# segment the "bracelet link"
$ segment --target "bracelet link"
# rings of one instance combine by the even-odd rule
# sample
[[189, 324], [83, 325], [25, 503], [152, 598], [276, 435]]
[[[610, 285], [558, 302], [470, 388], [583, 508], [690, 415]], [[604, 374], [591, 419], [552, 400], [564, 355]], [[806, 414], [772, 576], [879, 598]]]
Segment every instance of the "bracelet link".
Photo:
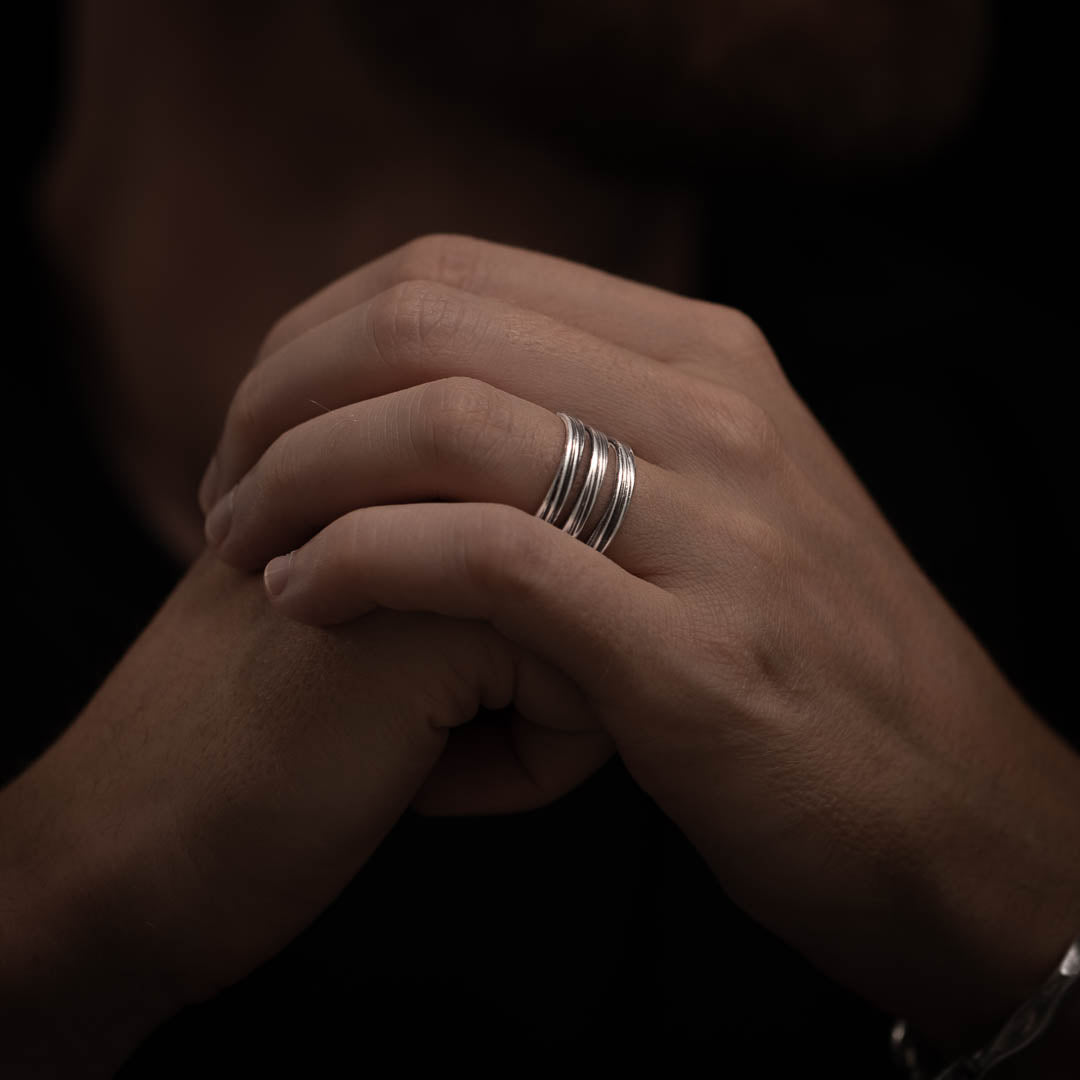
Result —
[[985, 1046], [951, 1064], [932, 1079], [923, 1069], [906, 1021], [899, 1018], [893, 1026], [889, 1037], [894, 1066], [906, 1080], [980, 1080], [993, 1068], [1029, 1045], [1045, 1032], [1066, 993], [1080, 977], [1080, 936], [1070, 943], [1064, 956], [1044, 984], [1011, 1015], [997, 1035]]

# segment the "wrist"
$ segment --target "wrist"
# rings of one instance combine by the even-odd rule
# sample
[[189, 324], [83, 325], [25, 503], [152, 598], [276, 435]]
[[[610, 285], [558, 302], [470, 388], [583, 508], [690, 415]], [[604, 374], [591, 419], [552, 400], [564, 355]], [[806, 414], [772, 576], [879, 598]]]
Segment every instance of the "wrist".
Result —
[[1001, 1065], [1000, 1070], [992, 1074], [995, 1080], [1074, 1080], [1080, 1060], [1080, 987], [1074, 986], [1059, 1007], [1048, 1028], [1035, 1043]]
[[[929, 1045], [937, 1047], [947, 1061], [971, 1052], [994, 1038], [1015, 1010], [1040, 988], [1080, 930], [1080, 811], [1074, 793], [1080, 786], [1080, 759], [1040, 725], [1039, 736], [1026, 745], [1019, 741], [1013, 769], [994, 776], [989, 784], [971, 780], [959, 802], [940, 814], [935, 844], [925, 859], [926, 876], [914, 894], [912, 942], [912, 954], [922, 971], [922, 988], [914, 980], [894, 1008]], [[1030, 768], [1043, 735], [1047, 749], [1044, 769]]]
[[978, 1080], [990, 1072], [998, 1080], [1023, 1080], [1028, 1077], [1055, 1080], [1074, 1077], [1080, 1042], [1080, 1016], [1076, 999], [1069, 996], [1080, 978], [1080, 939], [1080, 935], [1071, 941], [1067, 950], [1050, 975], [1030, 997], [1019, 1005], [992, 1038], [971, 1052], [953, 1061], [938, 1058], [933, 1061], [921, 1050], [904, 1020], [896, 1021], [891, 1036], [893, 1059], [898, 1071], [909, 1080]]
[[44, 758], [0, 794], [0, 888], [3, 918], [0, 922], [0, 1064], [14, 1076], [111, 1076], [152, 1030], [183, 1006], [166, 969], [155, 963], [146, 923], [131, 906], [132, 889], [114, 863], [102, 858], [98, 844], [88, 851], [58, 819], [62, 800], [43, 801], [37, 781]]

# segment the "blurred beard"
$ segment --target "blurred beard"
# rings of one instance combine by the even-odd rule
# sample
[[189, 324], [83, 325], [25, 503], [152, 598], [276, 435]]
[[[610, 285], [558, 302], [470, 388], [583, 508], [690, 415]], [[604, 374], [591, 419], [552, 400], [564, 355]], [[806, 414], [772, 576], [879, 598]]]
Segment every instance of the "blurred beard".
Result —
[[359, 55], [386, 75], [450, 102], [459, 102], [515, 132], [556, 142], [592, 163], [662, 175], [690, 170], [782, 168], [814, 172], [848, 172], [924, 155], [963, 122], [978, 91], [985, 53], [986, 18], [979, 0], [523, 0], [357, 4], [336, 0], [338, 16]]

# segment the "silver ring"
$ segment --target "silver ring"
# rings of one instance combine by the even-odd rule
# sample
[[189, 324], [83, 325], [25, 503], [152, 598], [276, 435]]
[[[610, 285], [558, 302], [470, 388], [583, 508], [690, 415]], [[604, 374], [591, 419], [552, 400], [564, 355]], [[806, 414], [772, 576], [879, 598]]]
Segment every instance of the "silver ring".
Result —
[[[631, 448], [618, 440], [614, 440], [576, 418], [560, 412], [567, 434], [562, 457], [547, 493], [535, 516], [559, 527], [573, 537], [579, 538], [594, 508], [605, 478], [610, 449], [616, 452], [617, 468], [613, 494], [598, 523], [584, 542], [603, 554], [611, 543], [623, 522], [634, 490], [636, 478], [636, 459]], [[583, 455], [587, 435], [591, 448], [590, 460], [582, 488], [564, 523], [557, 525], [573, 489], [580, 461]]]
[[623, 521], [634, 489], [636, 477], [636, 466], [633, 451], [625, 444], [617, 440], [612, 440], [612, 446], [616, 450], [618, 459], [618, 469], [614, 493], [604, 515], [587, 541], [588, 546], [593, 547], [600, 553], [604, 553], [614, 538]]
[[608, 438], [586, 424], [586, 429], [589, 435], [592, 450], [589, 467], [581, 492], [567, 520], [562, 527], [571, 537], [578, 537], [592, 513], [607, 471], [608, 457]]
[[572, 488], [578, 465], [584, 447], [585, 429], [581, 421], [562, 413], [558, 413], [566, 428], [567, 437], [562, 458], [559, 467], [540, 508], [536, 514], [541, 520], [555, 524], [564, 508]]

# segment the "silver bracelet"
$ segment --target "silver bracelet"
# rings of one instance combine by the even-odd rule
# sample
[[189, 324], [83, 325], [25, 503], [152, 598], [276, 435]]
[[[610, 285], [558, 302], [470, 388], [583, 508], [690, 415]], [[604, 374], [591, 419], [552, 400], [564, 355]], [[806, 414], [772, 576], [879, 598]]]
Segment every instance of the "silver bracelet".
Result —
[[[1065, 994], [1080, 976], [1080, 936], [1072, 941], [1063, 958], [1042, 987], [1015, 1011], [995, 1037], [985, 1046], [946, 1067], [933, 1080], [978, 1080], [997, 1065], [1033, 1042], [1045, 1031]], [[931, 1080], [922, 1068], [906, 1020], [898, 1019], [893, 1026], [890, 1039], [894, 1064], [908, 1080]]]

